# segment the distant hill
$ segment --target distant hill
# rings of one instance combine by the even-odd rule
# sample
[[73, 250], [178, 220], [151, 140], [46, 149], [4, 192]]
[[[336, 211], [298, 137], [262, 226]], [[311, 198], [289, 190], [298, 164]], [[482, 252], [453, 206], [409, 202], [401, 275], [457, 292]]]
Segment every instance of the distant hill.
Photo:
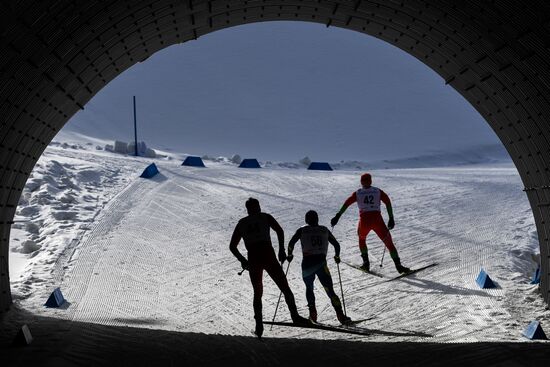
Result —
[[361, 169], [372, 168], [376, 169], [395, 168], [418, 168], [441, 167], [464, 165], [484, 164], [505, 163], [512, 163], [512, 160], [502, 144], [492, 144], [490, 145], [484, 145], [467, 150], [451, 152], [436, 151], [430, 154], [421, 155], [412, 157], [406, 157], [397, 159], [377, 161], [367, 161], [363, 162], [357, 161], [341, 161], [337, 163], [331, 163], [334, 169]]

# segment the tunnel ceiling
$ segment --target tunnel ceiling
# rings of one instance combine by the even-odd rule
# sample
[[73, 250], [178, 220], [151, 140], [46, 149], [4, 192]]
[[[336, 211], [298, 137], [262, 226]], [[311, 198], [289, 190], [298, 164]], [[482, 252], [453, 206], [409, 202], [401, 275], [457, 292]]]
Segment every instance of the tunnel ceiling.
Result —
[[346, 28], [379, 38], [405, 51], [430, 67], [479, 111], [499, 137], [511, 156], [521, 176], [536, 221], [541, 251], [541, 293], [550, 304], [549, 268], [550, 190], [549, 183], [550, 147], [550, 3], [541, 0], [524, 2], [509, 0], [497, 1], [410, 0], [368, 1], [283, 0], [263, 1], [221, 0], [139, 1], [27, 1], [1, 1], [0, 6], [0, 310], [7, 310], [11, 302], [8, 265], [9, 232], [21, 191], [33, 167], [47, 145], [66, 122], [109, 82], [129, 67], [168, 46], [198, 39], [207, 33], [238, 25], [265, 21], [288, 20], [315, 22], [330, 27]]

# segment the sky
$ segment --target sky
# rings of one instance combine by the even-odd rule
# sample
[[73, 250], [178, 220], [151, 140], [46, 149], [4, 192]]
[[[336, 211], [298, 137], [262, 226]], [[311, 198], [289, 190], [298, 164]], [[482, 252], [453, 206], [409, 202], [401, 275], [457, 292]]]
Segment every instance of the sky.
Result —
[[70, 120], [64, 129], [102, 138], [130, 141], [133, 137], [132, 95], [137, 99], [138, 138], [154, 148], [199, 155], [255, 157], [264, 160], [297, 160], [305, 156], [326, 161], [353, 160], [367, 161], [408, 157], [434, 152], [467, 150], [480, 145], [498, 144], [499, 140], [486, 122], [461, 95], [445, 84], [442, 78], [415, 58], [395, 47], [373, 37], [351, 31], [306, 22], [270, 22], [233, 27], [201, 37], [197, 40], [166, 48], [128, 69], [103, 88], [87, 105]]

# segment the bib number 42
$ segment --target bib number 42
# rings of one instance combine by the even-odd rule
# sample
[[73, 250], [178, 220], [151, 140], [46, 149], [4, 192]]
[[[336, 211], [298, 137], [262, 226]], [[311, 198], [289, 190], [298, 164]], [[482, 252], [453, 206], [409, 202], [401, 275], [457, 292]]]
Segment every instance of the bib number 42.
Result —
[[363, 202], [366, 204], [368, 204], [373, 205], [374, 203], [374, 195], [366, 195]]

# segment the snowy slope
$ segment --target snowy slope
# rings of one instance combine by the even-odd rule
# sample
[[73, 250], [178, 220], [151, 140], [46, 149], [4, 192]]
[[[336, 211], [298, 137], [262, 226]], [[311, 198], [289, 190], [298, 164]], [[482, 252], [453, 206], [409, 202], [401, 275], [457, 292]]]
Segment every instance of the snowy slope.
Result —
[[11, 229], [10, 252], [10, 277], [15, 298], [25, 298], [43, 287], [42, 282], [52, 282], [52, 269], [61, 266], [64, 254], [68, 249], [78, 245], [83, 235], [92, 228], [95, 218], [113, 197], [139, 174], [148, 160], [111, 154], [97, 149], [106, 143], [101, 140], [65, 133], [62, 140], [57, 139], [49, 145], [35, 166], [23, 191]]
[[[64, 175], [76, 188], [75, 201], [59, 208], [53, 188], [42, 184], [38, 190], [50, 190], [46, 207], [33, 216], [17, 215], [42, 224], [37, 240], [41, 247], [13, 286], [20, 296], [19, 305], [40, 315], [100, 324], [216, 334], [247, 335], [252, 327], [252, 294], [247, 275], [238, 276], [239, 265], [228, 250], [229, 237], [238, 219], [245, 215], [244, 201], [250, 196], [258, 197], [265, 211], [274, 215], [284, 228], [288, 239], [303, 222], [305, 211], [317, 209], [322, 224], [327, 224], [344, 200], [357, 186], [359, 171], [314, 172], [305, 170], [275, 169], [246, 170], [224, 163], [210, 163], [207, 169], [181, 167], [179, 161], [157, 161], [161, 174], [152, 180], [138, 179], [139, 173], [149, 161], [85, 149], [49, 147], [36, 171]], [[309, 330], [274, 328], [265, 335], [304, 338], [341, 338], [371, 341], [427, 340], [441, 342], [488, 341], [522, 341], [521, 329], [534, 318], [550, 325], [550, 315], [529, 278], [534, 270], [538, 248], [532, 216], [515, 167], [499, 165], [373, 171], [375, 184], [389, 193], [393, 201], [396, 220], [393, 236], [404, 265], [415, 267], [437, 261], [438, 266], [402, 280], [388, 283], [341, 265], [347, 312], [353, 318], [373, 318], [361, 325], [370, 329], [384, 331], [365, 338]], [[357, 209], [350, 208], [333, 232], [342, 244], [342, 259], [356, 263], [360, 262], [355, 232]], [[306, 304], [297, 251], [296, 259], [290, 266], [289, 279], [301, 312], [305, 314]], [[59, 284], [71, 305], [61, 310], [44, 309], [42, 305], [49, 292]], [[264, 318], [271, 319], [279, 293], [273, 283], [266, 277], [264, 295]], [[321, 322], [336, 323], [335, 316], [320, 286], [316, 293]], [[482, 266], [500, 286], [494, 290], [480, 290], [473, 281]], [[367, 240], [373, 264], [380, 262], [383, 246], [372, 233]], [[384, 267], [380, 270], [386, 277], [397, 275], [386, 253]], [[101, 184], [84, 184], [81, 172], [96, 172], [84, 175], [99, 177]], [[55, 211], [77, 212], [73, 218], [55, 220]], [[279, 310], [277, 320], [289, 320], [288, 312], [284, 303]], [[413, 331], [431, 334], [432, 338], [399, 335]], [[89, 210], [85, 195], [96, 195], [96, 203]], [[335, 282], [337, 273], [333, 260], [328, 260]], [[65, 157], [60, 169], [53, 161]], [[28, 199], [31, 204], [37, 195], [32, 194]], [[24, 202], [21, 208], [33, 206]]]

